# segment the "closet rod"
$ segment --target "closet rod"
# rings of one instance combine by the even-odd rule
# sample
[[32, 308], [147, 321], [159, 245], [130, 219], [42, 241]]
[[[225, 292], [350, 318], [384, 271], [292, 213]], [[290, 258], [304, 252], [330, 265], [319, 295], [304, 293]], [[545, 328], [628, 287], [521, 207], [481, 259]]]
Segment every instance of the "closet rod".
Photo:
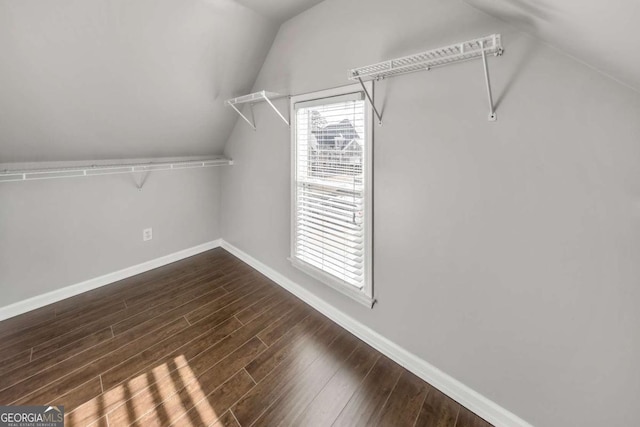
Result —
[[9, 182], [37, 180], [67, 178], [106, 175], [142, 172], [147, 172], [166, 170], [172, 170], [192, 168], [198, 168], [233, 165], [233, 161], [229, 159], [221, 157], [207, 159], [167, 162], [127, 163], [120, 163], [99, 165], [97, 164], [92, 165], [52, 168], [4, 170], [0, 171], [0, 182]]

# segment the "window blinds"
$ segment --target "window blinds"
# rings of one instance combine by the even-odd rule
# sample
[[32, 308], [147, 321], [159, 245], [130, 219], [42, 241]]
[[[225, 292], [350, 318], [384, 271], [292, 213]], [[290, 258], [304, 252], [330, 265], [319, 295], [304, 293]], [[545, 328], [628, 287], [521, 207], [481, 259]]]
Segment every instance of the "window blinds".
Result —
[[357, 289], [362, 289], [365, 284], [365, 232], [366, 228], [365, 207], [365, 151], [370, 148], [366, 146], [365, 105], [363, 94], [359, 93], [296, 104], [295, 151], [294, 254], [297, 260], [312, 266]]

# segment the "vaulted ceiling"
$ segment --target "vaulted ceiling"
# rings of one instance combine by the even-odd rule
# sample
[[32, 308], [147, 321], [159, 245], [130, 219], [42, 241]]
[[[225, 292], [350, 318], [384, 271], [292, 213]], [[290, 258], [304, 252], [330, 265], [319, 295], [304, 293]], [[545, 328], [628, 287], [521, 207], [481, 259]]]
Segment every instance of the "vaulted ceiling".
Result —
[[323, 1], [324, 0], [238, 0], [236, 1], [252, 9], [265, 16], [276, 20], [279, 22], [283, 22]]
[[[279, 21], [261, 14], [235, 0], [20, 0], [0, 0], [0, 163], [182, 156], [220, 153], [236, 121], [235, 113], [223, 105], [224, 99], [244, 93], [251, 89], [279, 26]], [[277, 15], [288, 13], [284, 2]]]
[[637, 22], [640, 17], [640, 1], [636, 0], [487, 0], [464, 0], [470, 5], [506, 21], [522, 31], [532, 34], [604, 73], [635, 89], [640, 91], [640, 27]]
[[[210, 155], [221, 153], [237, 119], [233, 111], [223, 106], [224, 99], [246, 93], [251, 89], [281, 23], [323, 0], [0, 0], [0, 163]], [[640, 2], [636, 0], [585, 1], [580, 0], [461, 0], [472, 6], [510, 23], [519, 29], [542, 39], [640, 92], [640, 32], [634, 20], [640, 15]]]

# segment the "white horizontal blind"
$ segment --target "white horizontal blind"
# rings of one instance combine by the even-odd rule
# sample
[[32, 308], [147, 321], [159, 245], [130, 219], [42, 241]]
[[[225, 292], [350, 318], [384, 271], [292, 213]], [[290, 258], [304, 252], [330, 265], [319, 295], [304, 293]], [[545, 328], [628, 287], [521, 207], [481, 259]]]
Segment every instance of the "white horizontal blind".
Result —
[[297, 260], [312, 266], [348, 285], [361, 289], [365, 286], [365, 237], [366, 223], [369, 219], [365, 217], [365, 176], [367, 141], [365, 121], [365, 103], [360, 95], [328, 99], [323, 103], [317, 101], [295, 105], [296, 120], [294, 228], [293, 254]]

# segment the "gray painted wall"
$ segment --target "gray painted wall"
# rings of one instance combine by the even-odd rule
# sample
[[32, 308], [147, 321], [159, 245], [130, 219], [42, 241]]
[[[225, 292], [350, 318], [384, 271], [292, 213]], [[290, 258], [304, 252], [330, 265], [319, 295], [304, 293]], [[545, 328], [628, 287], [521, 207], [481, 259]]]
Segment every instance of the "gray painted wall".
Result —
[[237, 115], [222, 103], [225, 99], [245, 93], [251, 88], [279, 26], [273, 21], [232, 0], [50, 0], [0, 1], [0, 163], [9, 162], [188, 156], [220, 153], [236, 121]]
[[[118, 175], [6, 183], [0, 183], [0, 307], [141, 263], [219, 238], [220, 168], [194, 169], [154, 172], [150, 173], [142, 191], [138, 191], [132, 175]], [[153, 240], [142, 242], [142, 229], [153, 227]]]
[[[63, 161], [112, 159], [219, 154], [238, 117], [222, 100], [250, 90], [276, 33], [278, 24], [233, 0], [58, 0], [54, 2], [39, 0], [0, 0], [0, 163], [11, 169], [18, 167], [12, 162]], [[219, 238], [219, 170], [202, 169], [183, 171], [152, 173], [142, 193], [136, 190], [131, 176], [116, 176], [0, 184], [0, 307]], [[155, 234], [153, 241], [142, 244], [141, 231], [151, 225]]]
[[640, 92], [640, 55], [629, 55], [628, 52], [640, 50], [640, 39], [635, 19], [640, 15], [640, 2], [633, 0], [586, 1], [580, 0], [463, 0], [473, 6], [513, 25], [517, 28], [562, 49], [564, 51]]
[[254, 87], [295, 94], [347, 84], [346, 69], [496, 32], [502, 32], [507, 53], [490, 61], [499, 117], [496, 123], [486, 122], [487, 109], [481, 63], [476, 61], [389, 80], [378, 87], [379, 105], [384, 105], [385, 125], [375, 133], [375, 286], [379, 303], [370, 311], [291, 267], [289, 263], [290, 131], [264, 104], [255, 108], [258, 132], [238, 121], [225, 150], [236, 162], [222, 174], [222, 235], [226, 240], [315, 293], [325, 300], [533, 424], [543, 426], [619, 426], [640, 424], [637, 397], [640, 393], [640, 312], [637, 308], [640, 297], [640, 95], [460, 1], [437, 0], [367, 0], [327, 0], [282, 26]]

